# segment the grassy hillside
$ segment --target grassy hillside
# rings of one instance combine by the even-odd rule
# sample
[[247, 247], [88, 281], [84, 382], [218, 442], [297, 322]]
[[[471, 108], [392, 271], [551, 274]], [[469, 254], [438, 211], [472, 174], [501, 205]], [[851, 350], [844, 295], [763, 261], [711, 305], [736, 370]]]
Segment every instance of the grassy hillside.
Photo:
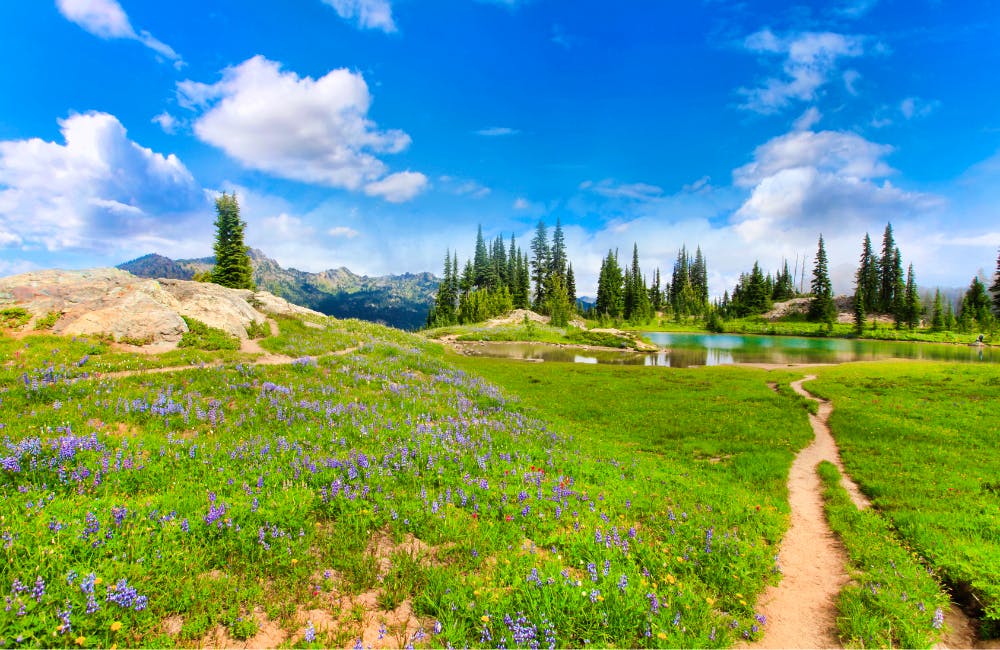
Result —
[[[276, 337], [263, 343], [278, 351], [318, 353], [283, 366], [253, 366], [240, 352], [172, 352], [168, 360], [111, 352], [100, 342], [44, 336], [0, 339], [5, 392], [0, 410], [4, 434], [0, 531], [4, 561], [0, 579], [12, 600], [0, 617], [3, 643], [54, 646], [190, 646], [269, 633], [297, 645], [387, 644], [392, 646], [499, 645], [723, 646], [760, 633], [752, 603], [765, 582], [775, 579], [774, 548], [787, 519], [780, 486], [789, 458], [806, 437], [803, 410], [793, 397], [774, 395], [756, 375], [741, 375], [717, 389], [691, 374], [677, 384], [706, 400], [706, 415], [724, 418], [712, 433], [692, 418], [665, 423], [659, 433], [625, 445], [629, 430], [579, 427], [562, 417], [542, 422], [533, 409], [444, 359], [437, 344], [368, 323], [332, 321], [301, 329], [312, 338]], [[123, 376], [114, 371], [181, 363], [184, 371]], [[765, 445], [760, 433], [781, 420], [784, 433], [776, 446]], [[749, 401], [742, 424], [730, 413], [735, 391]]]

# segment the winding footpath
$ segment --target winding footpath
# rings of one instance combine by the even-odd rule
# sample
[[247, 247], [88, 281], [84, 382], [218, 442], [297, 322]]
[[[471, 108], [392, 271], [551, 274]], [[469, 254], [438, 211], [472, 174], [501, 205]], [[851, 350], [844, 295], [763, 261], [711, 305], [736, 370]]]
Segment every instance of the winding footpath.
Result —
[[[846, 570], [847, 556], [841, 543], [829, 527], [824, 512], [821, 484], [815, 467], [823, 460], [831, 461], [843, 471], [836, 445], [827, 424], [833, 407], [829, 402], [815, 398], [802, 387], [803, 383], [816, 377], [811, 375], [790, 384], [795, 392], [819, 403], [818, 414], [809, 416], [815, 440], [798, 454], [790, 469], [788, 485], [791, 514], [791, 525], [782, 542], [778, 558], [783, 577], [779, 585], [768, 588], [760, 599], [761, 610], [767, 621], [764, 637], [755, 646], [771, 648], [826, 648], [841, 647], [836, 632], [836, 598], [849, 577]], [[868, 502], [854, 483], [845, 478], [845, 485], [857, 505], [864, 507]]]
[[[834, 463], [841, 472], [843, 486], [859, 510], [870, 507], [871, 503], [845, 471], [836, 444], [829, 427], [829, 419], [833, 409], [829, 401], [815, 397], [802, 387], [805, 382], [815, 379], [815, 375], [809, 375], [790, 384], [795, 393], [818, 403], [817, 414], [808, 416], [815, 436], [813, 442], [798, 454], [790, 470], [788, 485], [791, 514], [791, 525], [780, 547], [779, 558], [783, 578], [779, 585], [769, 587], [760, 598], [761, 611], [768, 619], [764, 637], [752, 646], [767, 648], [841, 648], [836, 629], [836, 599], [841, 589], [850, 579], [846, 569], [847, 556], [842, 544], [830, 528], [825, 517], [821, 483], [816, 470], [818, 464], [824, 460]], [[973, 624], [958, 607], [952, 605], [946, 613], [948, 632], [934, 648], [942, 650], [952, 648], [999, 647], [991, 642], [977, 642]]]

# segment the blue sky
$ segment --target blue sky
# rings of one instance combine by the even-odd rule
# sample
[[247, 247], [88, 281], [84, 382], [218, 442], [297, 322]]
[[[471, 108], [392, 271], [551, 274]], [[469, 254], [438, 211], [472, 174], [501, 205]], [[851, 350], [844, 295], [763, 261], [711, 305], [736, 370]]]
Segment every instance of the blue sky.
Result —
[[11, 0], [0, 9], [0, 208], [0, 274], [50, 267], [77, 268], [116, 264], [152, 251], [178, 258], [211, 254], [214, 195], [237, 191], [249, 241], [286, 265], [313, 271], [343, 266], [366, 275], [440, 269], [446, 247], [470, 256], [477, 223], [488, 237], [515, 234], [525, 248], [537, 220], [562, 221], [581, 293], [593, 293], [600, 261], [610, 247], [627, 252], [638, 241], [643, 271], [669, 270], [681, 244], [703, 247], [717, 295], [758, 259], [766, 269], [813, 255], [820, 232], [827, 242], [836, 289], [847, 292], [865, 231], [877, 240], [890, 220], [906, 263], [914, 263], [920, 285], [963, 286], [981, 269], [992, 275], [1000, 242], [1000, 18], [991, 2], [848, 0], [795, 6], [785, 2], [534, 0], [293, 0], [284, 3], [237, 1], [152, 3], [133, 0]]

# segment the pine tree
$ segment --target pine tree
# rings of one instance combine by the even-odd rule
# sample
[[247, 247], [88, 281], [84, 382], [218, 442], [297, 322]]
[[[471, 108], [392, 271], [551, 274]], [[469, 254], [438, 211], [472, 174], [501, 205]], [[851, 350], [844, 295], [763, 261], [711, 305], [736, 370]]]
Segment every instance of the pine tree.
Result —
[[905, 323], [909, 329], [913, 329], [919, 325], [921, 310], [920, 299], [915, 281], [913, 265], [911, 263], [908, 268], [907, 278], [904, 291], [905, 298], [903, 311]]
[[649, 295], [651, 307], [654, 313], [660, 311], [662, 304], [662, 295], [660, 271], [658, 266], [655, 271], [653, 283], [649, 290]]
[[828, 264], [823, 237], [820, 235], [811, 285], [812, 298], [809, 304], [808, 318], [813, 321], [832, 323], [836, 316], [836, 308], [833, 300], [832, 287], [828, 270]]
[[991, 316], [990, 311], [991, 300], [987, 292], [984, 284], [980, 281], [977, 275], [972, 281], [969, 288], [966, 292], [963, 302], [962, 312], [959, 319], [965, 318], [966, 311], [968, 311], [968, 318], [977, 322], [981, 328], [989, 325]]
[[481, 224], [478, 226], [473, 263], [473, 267], [474, 273], [473, 278], [473, 282], [476, 287], [482, 288], [487, 285], [487, 280], [490, 271], [489, 266], [489, 256], [483, 236]]
[[757, 261], [755, 262], [745, 287], [745, 295], [742, 301], [746, 309], [748, 314], [759, 314], [767, 312], [772, 305], [770, 298], [771, 293], [768, 289], [766, 279]]
[[945, 323], [940, 289], [936, 289], [932, 314], [931, 329], [936, 332], [944, 329]]
[[543, 310], [546, 296], [546, 281], [549, 274], [551, 253], [548, 243], [547, 228], [541, 219], [537, 224], [535, 237], [531, 240], [532, 263], [532, 279], [535, 285], [534, 304], [536, 309]]
[[906, 300], [904, 275], [903, 275], [901, 255], [898, 247], [894, 249], [892, 260], [893, 290], [892, 309], [891, 309], [897, 329], [906, 321]]
[[694, 260], [690, 268], [691, 284], [697, 305], [697, 310], [702, 313], [708, 305], [708, 300], [707, 263], [702, 253], [699, 244], [696, 248], [696, 252]]
[[623, 281], [622, 272], [617, 260], [617, 256], [610, 249], [608, 255], [602, 263], [598, 283], [598, 289], [595, 309], [599, 315], [605, 315], [615, 319], [622, 314]]
[[577, 312], [577, 299], [575, 278], [572, 265], [571, 263], [567, 266], [566, 281], [566, 292], [573, 312]]
[[518, 264], [519, 260], [518, 256], [518, 250], [516, 247], [514, 234], [512, 232], [510, 240], [510, 244], [507, 256], [507, 270], [506, 274], [508, 286], [515, 303], [517, 303], [517, 298]]
[[996, 272], [994, 276], [994, 281], [990, 288], [990, 292], [992, 293], [993, 311], [996, 316], [1000, 319], [1000, 253], [998, 253], [997, 266]]
[[217, 218], [215, 222], [216, 230], [216, 241], [214, 246], [215, 266], [211, 273], [211, 281], [225, 287], [254, 290], [252, 267], [244, 240], [244, 230], [247, 224], [240, 219], [238, 202], [235, 193], [231, 195], [224, 193], [216, 201]]
[[518, 292], [517, 290], [518, 301], [517, 306], [521, 309], [528, 309], [530, 305], [531, 292], [530, 285], [530, 270], [528, 256], [519, 249], [519, 256], [520, 260], [518, 274]]
[[560, 220], [557, 216], [556, 225], [553, 234], [551, 251], [550, 256], [550, 264], [549, 273], [557, 275], [561, 278], [565, 278], [567, 262], [568, 262], [563, 233]]
[[858, 270], [856, 278], [863, 288], [863, 294], [865, 301], [864, 308], [866, 312], [874, 312], [880, 307], [879, 298], [880, 275], [879, 270], [879, 259], [874, 253], [870, 236], [866, 232]]
[[853, 314], [854, 318], [855, 329], [858, 335], [862, 335], [864, 328], [866, 319], [865, 306], [864, 284], [861, 282], [857, 282], [853, 303], [854, 303], [854, 310]]
[[[878, 298], [879, 311], [883, 313], [893, 313], [895, 293], [897, 286], [896, 278], [895, 255], [896, 250], [891, 223], [886, 226], [883, 238], [882, 251], [880, 262], [880, 284]], [[901, 276], [901, 267], [899, 274]]]
[[946, 330], [953, 330], [956, 326], [956, 321], [952, 300], [948, 299], [945, 305], [944, 325]]

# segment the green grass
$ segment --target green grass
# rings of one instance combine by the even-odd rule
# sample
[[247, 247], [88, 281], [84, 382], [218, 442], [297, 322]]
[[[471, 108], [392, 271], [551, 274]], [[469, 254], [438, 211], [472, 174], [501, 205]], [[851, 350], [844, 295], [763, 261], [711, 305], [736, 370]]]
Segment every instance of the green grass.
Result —
[[37, 318], [33, 328], [36, 330], [51, 330], [61, 316], [61, 312], [55, 311], [47, 313], [44, 317]]
[[638, 347], [636, 336], [629, 334], [617, 334], [609, 332], [595, 332], [570, 326], [565, 328], [555, 327], [541, 323], [530, 322], [526, 324], [507, 325], [495, 327], [483, 327], [479, 325], [458, 325], [432, 329], [420, 333], [431, 339], [439, 339], [445, 336], [456, 335], [456, 340], [461, 342], [482, 341], [515, 342], [536, 342], [558, 344], [590, 345], [621, 349], [634, 349]]
[[29, 322], [31, 318], [31, 314], [26, 309], [19, 307], [9, 307], [0, 310], [0, 327], [7, 329], [19, 329]]
[[909, 363], [854, 364], [818, 369], [819, 379], [809, 384], [809, 391], [832, 400], [835, 409], [830, 422], [848, 472], [899, 533], [958, 593], [969, 593], [968, 604], [982, 619], [982, 633], [988, 636], [1000, 634], [1000, 536], [997, 525], [1000, 431], [997, 427], [997, 405], [1000, 401], [1000, 374], [994, 365]]
[[943, 631], [943, 610], [949, 606], [949, 599], [934, 576], [896, 534], [889, 523], [876, 511], [870, 509], [859, 511], [842, 485], [840, 473], [833, 464], [823, 460], [818, 469], [824, 488], [825, 510], [830, 526], [844, 544], [849, 555], [852, 580], [842, 591], [838, 599], [838, 628], [844, 645], [858, 648], [879, 647], [928, 648], [938, 641]]
[[219, 350], [240, 350], [240, 340], [223, 330], [211, 327], [196, 319], [182, 316], [189, 330], [184, 333], [178, 344], [178, 348], [191, 348], [210, 351]]
[[[763, 584], [774, 579], [774, 546], [788, 522], [782, 482], [794, 448], [801, 445], [808, 431], [799, 401], [767, 390], [762, 374], [742, 373], [714, 388], [708, 377], [688, 373], [661, 386], [652, 372], [643, 377], [661, 388], [619, 424], [606, 417], [585, 427], [566, 417], [538, 420], [542, 413], [444, 360], [440, 344], [368, 323], [332, 320], [307, 343], [325, 351], [360, 341], [351, 354], [321, 356], [307, 363], [253, 367], [233, 352], [182, 350], [148, 360], [153, 365], [197, 355], [225, 363], [166, 373], [116, 377], [104, 373], [136, 363], [140, 356], [111, 352], [107, 342], [42, 335], [0, 340], [0, 371], [7, 380], [0, 408], [4, 439], [0, 497], [0, 586], [12, 598], [10, 610], [0, 611], [0, 635], [5, 645], [74, 646], [196, 646], [221, 625], [234, 638], [250, 637], [263, 622], [258, 609], [293, 635], [304, 630], [297, 616], [314, 608], [329, 608], [333, 594], [352, 596], [377, 588], [383, 607], [409, 600], [428, 634], [417, 646], [517, 644], [514, 629], [532, 629], [543, 646], [548, 635], [560, 646], [724, 647], [755, 632], [754, 599]], [[368, 612], [354, 604], [341, 611], [337, 631], [317, 632], [318, 645], [352, 645]], [[677, 417], [662, 405], [677, 392], [704, 404], [701, 417], [723, 418], [713, 429], [694, 414]], [[389, 569], [383, 571], [369, 549], [378, 538], [392, 539]], [[650, 415], [664, 421], [654, 432], [625, 443]], [[783, 432], [769, 448], [765, 431], [781, 422]], [[178, 616], [179, 635], [168, 636], [161, 624]], [[427, 551], [407, 552], [405, 544], [415, 537]], [[400, 647], [414, 639], [389, 629]], [[681, 408], [679, 394], [667, 407]]]

